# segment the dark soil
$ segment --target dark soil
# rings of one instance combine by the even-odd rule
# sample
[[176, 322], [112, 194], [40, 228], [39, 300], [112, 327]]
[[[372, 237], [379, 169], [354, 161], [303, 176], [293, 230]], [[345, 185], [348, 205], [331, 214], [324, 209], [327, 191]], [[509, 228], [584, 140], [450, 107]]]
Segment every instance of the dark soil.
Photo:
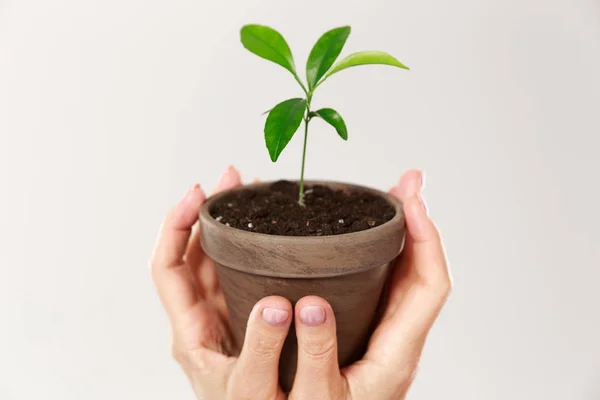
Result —
[[319, 236], [343, 234], [370, 229], [391, 220], [395, 215], [395, 210], [384, 198], [367, 192], [335, 190], [319, 185], [305, 187], [305, 207], [298, 205], [299, 184], [287, 181], [277, 181], [264, 190], [248, 189], [232, 193], [222, 198], [210, 211], [213, 218], [222, 223], [235, 228], [258, 233], [289, 236]]

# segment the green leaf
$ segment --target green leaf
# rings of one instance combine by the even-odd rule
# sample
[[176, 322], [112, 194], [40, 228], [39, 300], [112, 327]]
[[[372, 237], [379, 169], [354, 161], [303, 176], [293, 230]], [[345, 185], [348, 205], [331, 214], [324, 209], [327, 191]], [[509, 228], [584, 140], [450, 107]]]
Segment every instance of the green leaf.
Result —
[[338, 112], [330, 108], [324, 108], [311, 113], [311, 116], [317, 116], [321, 118], [335, 128], [339, 136], [344, 140], [348, 140], [348, 134], [347, 129], [345, 123], [343, 119]]
[[307, 104], [306, 99], [294, 98], [282, 102], [277, 105], [270, 111], [266, 121], [264, 130], [265, 136], [265, 141], [272, 161], [276, 162], [280, 154], [287, 145], [299, 127], [303, 119]]
[[272, 28], [262, 25], [250, 24], [241, 28], [241, 42], [246, 49], [258, 56], [278, 64], [285, 68], [293, 74], [296, 75], [294, 60], [290, 49], [287, 43], [281, 34]]
[[316, 86], [318, 82], [326, 73], [333, 64], [341, 52], [351, 31], [350, 26], [344, 26], [329, 31], [322, 35], [311, 50], [306, 67], [306, 72], [309, 89], [310, 90]]
[[365, 51], [361, 52], [353, 53], [337, 63], [320, 82], [321, 83], [330, 76], [344, 69], [356, 66], [372, 64], [387, 65], [393, 66], [404, 69], [410, 69], [405, 65], [403, 64], [395, 58], [387, 53], [378, 51]]

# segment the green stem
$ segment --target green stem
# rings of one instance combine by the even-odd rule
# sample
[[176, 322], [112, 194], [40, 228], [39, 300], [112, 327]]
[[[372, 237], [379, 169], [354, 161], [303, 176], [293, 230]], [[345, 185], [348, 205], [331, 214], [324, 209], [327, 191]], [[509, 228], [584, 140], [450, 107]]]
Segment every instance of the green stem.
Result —
[[298, 201], [301, 206], [304, 206], [304, 179], [305, 161], [307, 144], [308, 132], [308, 125], [309, 121], [306, 117], [305, 122], [304, 142], [303, 149], [302, 158], [301, 175], [300, 180], [299, 197], [299, 201]]
[[304, 206], [304, 178], [305, 164], [307, 145], [308, 131], [308, 127], [310, 120], [310, 104], [312, 97], [312, 93], [308, 95], [307, 102], [306, 116], [304, 120], [305, 124], [304, 140], [303, 147], [302, 159], [301, 170], [301, 174], [299, 186], [299, 198], [298, 203], [302, 206]]

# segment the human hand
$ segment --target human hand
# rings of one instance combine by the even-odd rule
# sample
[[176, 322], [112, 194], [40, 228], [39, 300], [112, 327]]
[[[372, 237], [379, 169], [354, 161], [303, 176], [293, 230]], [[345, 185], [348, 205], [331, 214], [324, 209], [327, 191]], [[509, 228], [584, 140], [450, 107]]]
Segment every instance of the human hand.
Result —
[[[196, 184], [170, 212], [164, 221], [151, 261], [152, 275], [160, 297], [171, 323], [173, 340], [172, 346], [173, 356], [179, 363], [188, 377], [198, 399], [219, 400], [263, 399], [274, 400], [285, 399], [284, 394], [278, 384], [278, 368], [279, 356], [291, 322], [292, 308], [288, 300], [278, 297], [268, 297], [258, 302], [251, 313], [243, 348], [238, 357], [232, 357], [239, 352], [232, 348], [227, 312], [223, 294], [219, 287], [214, 264], [204, 253], [201, 247], [198, 230], [192, 231], [197, 219], [199, 206], [207, 199], [201, 188]], [[241, 185], [241, 180], [237, 171], [230, 166], [221, 178], [216, 191], [226, 190]]]
[[[440, 236], [432, 221], [428, 217], [426, 207], [420, 195], [423, 179], [422, 173], [418, 171], [408, 171], [390, 192], [402, 201], [407, 227], [407, 235], [404, 250], [397, 262], [389, 283], [388, 301], [380, 322], [371, 338], [365, 356], [361, 360], [340, 371], [337, 361], [336, 326], [333, 311], [324, 299], [312, 296], [301, 299], [295, 306], [295, 326], [298, 343], [298, 365], [293, 387], [289, 396], [290, 400], [336, 399], [355, 400], [375, 399], [380, 400], [403, 400], [413, 380], [428, 333], [450, 293], [451, 281]], [[309, 311], [320, 317], [310, 319], [308, 324], [302, 321]]]

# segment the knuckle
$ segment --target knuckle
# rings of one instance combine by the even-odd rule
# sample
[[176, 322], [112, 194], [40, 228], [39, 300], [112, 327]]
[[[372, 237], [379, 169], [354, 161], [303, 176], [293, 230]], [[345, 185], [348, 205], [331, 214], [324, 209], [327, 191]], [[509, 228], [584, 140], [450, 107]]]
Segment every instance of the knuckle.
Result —
[[308, 338], [298, 343], [302, 351], [310, 358], [316, 360], [324, 361], [328, 361], [335, 356], [336, 343], [335, 338]]
[[445, 302], [446, 300], [449, 296], [452, 290], [452, 282], [451, 278], [447, 275], [444, 275], [437, 283], [437, 292], [442, 302]]
[[195, 349], [189, 349], [181, 348], [173, 345], [171, 353], [176, 362], [188, 373], [204, 375], [214, 372], [215, 365], [214, 360], [211, 356], [211, 350], [202, 347]]
[[186, 364], [189, 360], [189, 354], [188, 352], [183, 350], [177, 346], [173, 345], [172, 347], [171, 345], [171, 355], [174, 360], [180, 364]]
[[281, 341], [261, 340], [259, 339], [253, 343], [253, 344], [250, 348], [253, 354], [263, 357], [274, 357], [282, 346]]
[[451, 277], [448, 276], [445, 281], [444, 290], [444, 295], [446, 298], [449, 297], [452, 292], [453, 288], [453, 284], [454, 285], [452, 280]]
[[285, 337], [271, 336], [264, 333], [251, 328], [248, 328], [252, 330], [250, 334], [251, 339], [249, 345], [249, 350], [254, 354], [263, 357], [272, 357], [278, 354], [283, 345]]
[[423, 282], [426, 290], [433, 295], [433, 297], [443, 303], [449, 296], [452, 290], [453, 283], [449, 275], [445, 274], [434, 278], [431, 278]]

